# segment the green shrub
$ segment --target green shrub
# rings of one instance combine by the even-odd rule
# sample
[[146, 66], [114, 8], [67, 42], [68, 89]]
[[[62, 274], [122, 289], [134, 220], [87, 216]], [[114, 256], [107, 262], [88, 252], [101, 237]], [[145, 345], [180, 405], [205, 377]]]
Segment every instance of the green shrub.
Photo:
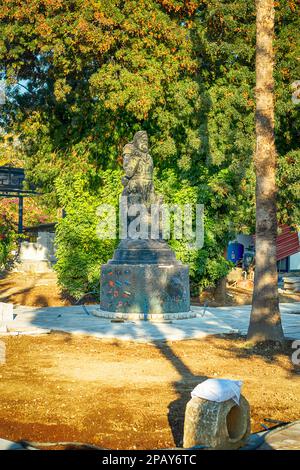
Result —
[[111, 204], [117, 207], [121, 186], [121, 174], [119, 170], [107, 170], [99, 176], [100, 189], [94, 189], [90, 174], [80, 173], [59, 177], [56, 181], [56, 188], [60, 204], [65, 208], [66, 216], [57, 223], [56, 240], [57, 250], [56, 255], [58, 260], [55, 268], [58, 274], [58, 280], [67, 293], [78, 299], [86, 293], [99, 289], [100, 266], [112, 256], [117, 240], [102, 240], [98, 238], [96, 230], [99, 220], [96, 214], [97, 208], [100, 204]]
[[[66, 210], [66, 217], [60, 220], [57, 227], [56, 239], [58, 260], [56, 266], [59, 282], [66, 291], [77, 299], [91, 291], [99, 291], [100, 266], [111, 258], [118, 241], [113, 239], [102, 240], [97, 237], [97, 227], [99, 219], [96, 213], [99, 204], [111, 204], [117, 209], [119, 196], [122, 190], [121, 182], [122, 170], [107, 170], [91, 177], [88, 173], [79, 173], [58, 178], [56, 182], [57, 193], [60, 203]], [[189, 240], [170, 240], [170, 246], [175, 250], [177, 258], [190, 265], [190, 273], [192, 292], [196, 293], [199, 288], [214, 285], [217, 280], [227, 274], [230, 264], [224, 258], [222, 252], [221, 233], [212, 219], [206, 213], [205, 218], [205, 242], [202, 250], [191, 248]], [[199, 189], [188, 185], [186, 181], [181, 181], [172, 170], [163, 172], [163, 176], [156, 176], [155, 181], [156, 193], [163, 195], [164, 203], [177, 204], [182, 204], [199, 202]]]
[[13, 226], [9, 222], [1, 220], [0, 225], [0, 269], [6, 269], [8, 266], [12, 258], [12, 251], [17, 248], [17, 243], [18, 235], [15, 231]]

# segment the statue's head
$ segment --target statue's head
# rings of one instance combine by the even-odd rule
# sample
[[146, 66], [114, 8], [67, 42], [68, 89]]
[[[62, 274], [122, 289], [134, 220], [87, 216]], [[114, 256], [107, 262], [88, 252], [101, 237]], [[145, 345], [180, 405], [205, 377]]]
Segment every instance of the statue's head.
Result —
[[123, 167], [125, 167], [127, 165], [131, 155], [133, 151], [133, 144], [131, 143], [127, 144], [123, 147]]
[[147, 132], [145, 131], [139, 131], [135, 133], [133, 141], [135, 147], [139, 149], [141, 151], [145, 153], [148, 152], [148, 139]]
[[130, 144], [126, 144], [123, 148], [123, 157], [127, 155], [130, 155], [131, 154], [133, 150], [133, 146], [132, 143], [128, 143]]

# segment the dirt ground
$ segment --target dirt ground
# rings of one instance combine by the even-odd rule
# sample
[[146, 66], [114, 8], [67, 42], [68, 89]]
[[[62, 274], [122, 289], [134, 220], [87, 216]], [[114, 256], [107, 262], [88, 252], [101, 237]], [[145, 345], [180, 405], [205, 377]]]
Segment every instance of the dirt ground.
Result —
[[0, 366], [0, 437], [12, 440], [22, 439], [46, 442], [75, 441], [95, 444], [101, 447], [115, 449], [149, 449], [168, 448], [181, 444], [184, 410], [192, 388], [209, 376], [244, 380], [243, 393], [250, 402], [252, 431], [262, 430], [260, 424], [266, 418], [285, 421], [300, 419], [299, 389], [300, 385], [300, 367], [292, 364], [290, 358], [293, 351], [289, 343], [283, 352], [265, 348], [253, 347], [243, 339], [232, 335], [210, 337], [206, 339], [154, 344], [139, 344], [131, 342], [107, 341], [61, 333], [35, 337], [0, 337], [6, 348], [6, 363]]
[[0, 277], [0, 301], [5, 302], [11, 302], [17, 305], [41, 307], [67, 306], [72, 304], [68, 299], [63, 298], [61, 291], [57, 283], [57, 277], [55, 272], [52, 272], [44, 274], [31, 274], [25, 273], [11, 272], [9, 273], [3, 273]]
[[[52, 306], [65, 306], [72, 305], [72, 301], [63, 296], [57, 282], [57, 277], [55, 272], [46, 274], [28, 274], [13, 272], [0, 274], [0, 301], [5, 302], [11, 302], [18, 305], [41, 307]], [[206, 301], [209, 306], [232, 305], [240, 305], [251, 304], [252, 291], [250, 285], [250, 289], [228, 287], [225, 299], [222, 300], [216, 299], [214, 293], [209, 290], [205, 291], [198, 297], [193, 297], [191, 302], [195, 305], [203, 305]], [[280, 294], [280, 302], [289, 302], [300, 301], [300, 294], [288, 295], [284, 295]], [[88, 303], [92, 300], [85, 297], [84, 301]]]

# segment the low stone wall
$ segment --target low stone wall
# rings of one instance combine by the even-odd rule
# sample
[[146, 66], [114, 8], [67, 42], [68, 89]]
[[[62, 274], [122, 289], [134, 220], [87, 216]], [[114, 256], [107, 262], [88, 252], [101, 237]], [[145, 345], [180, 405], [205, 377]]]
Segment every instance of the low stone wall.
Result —
[[0, 326], [3, 325], [4, 325], [8, 322], [13, 321], [13, 305], [12, 303], [8, 303], [0, 302]]
[[18, 272], [35, 273], [46, 273], [52, 271], [52, 265], [56, 260], [55, 256], [54, 239], [55, 234], [46, 232], [40, 232], [38, 236], [37, 242], [31, 242], [23, 241], [21, 244], [19, 256], [19, 262], [15, 265], [14, 270]]

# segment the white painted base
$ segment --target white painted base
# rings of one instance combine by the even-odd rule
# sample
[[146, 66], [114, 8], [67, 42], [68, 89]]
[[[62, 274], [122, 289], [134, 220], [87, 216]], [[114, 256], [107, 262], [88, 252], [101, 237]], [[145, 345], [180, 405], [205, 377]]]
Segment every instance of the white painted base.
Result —
[[192, 311], [176, 313], [165, 313], [151, 314], [133, 313], [129, 313], [111, 312], [105, 311], [99, 308], [91, 311], [93, 315], [101, 318], [113, 319], [134, 320], [143, 320], [150, 321], [155, 322], [153, 321], [168, 320], [177, 320], [193, 318], [197, 316], [196, 312]]
[[47, 260], [24, 260], [19, 263], [14, 265], [13, 271], [16, 272], [32, 274], [50, 273], [54, 271], [53, 270], [51, 263]]
[[12, 303], [8, 303], [0, 302], [0, 325], [7, 324], [5, 323], [13, 321], [13, 305]]

